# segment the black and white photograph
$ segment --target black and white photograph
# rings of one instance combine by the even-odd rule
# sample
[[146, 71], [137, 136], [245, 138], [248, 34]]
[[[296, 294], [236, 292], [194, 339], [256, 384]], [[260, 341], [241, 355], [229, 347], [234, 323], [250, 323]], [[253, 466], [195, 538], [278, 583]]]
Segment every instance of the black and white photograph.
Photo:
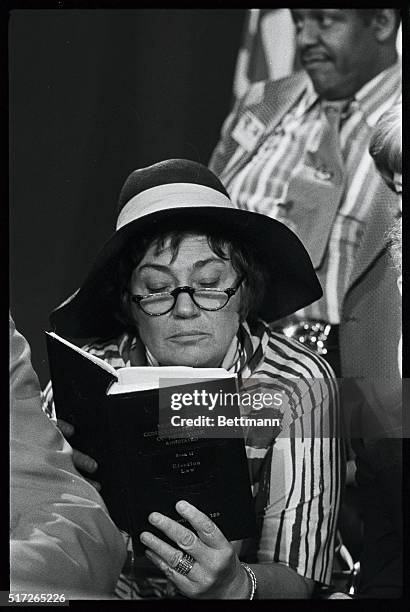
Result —
[[405, 596], [405, 452], [409, 433], [402, 413], [407, 371], [402, 366], [402, 38], [408, 34], [408, 8], [126, 8], [117, 3], [73, 3], [61, 1], [42, 7], [11, 5], [3, 13], [7, 20], [9, 260], [9, 576], [3, 577], [0, 605], [66, 605], [75, 600], [289, 600], [402, 600]]

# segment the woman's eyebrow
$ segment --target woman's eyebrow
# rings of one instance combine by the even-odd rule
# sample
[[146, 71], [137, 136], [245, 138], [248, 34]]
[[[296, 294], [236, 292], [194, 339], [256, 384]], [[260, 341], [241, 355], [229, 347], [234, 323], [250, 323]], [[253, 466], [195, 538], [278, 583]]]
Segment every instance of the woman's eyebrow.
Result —
[[219, 263], [223, 265], [225, 265], [225, 261], [220, 258], [215, 257], [211, 257], [204, 260], [202, 260], [196, 261], [193, 265], [193, 269], [201, 268], [208, 264], [209, 263]]
[[[166, 265], [147, 262], [138, 268], [138, 271], [141, 272], [147, 269], [154, 269], [165, 273], [172, 274], [171, 266]], [[225, 265], [225, 261], [220, 258], [216, 257], [211, 257], [206, 259], [196, 261], [192, 266], [193, 269], [200, 269], [210, 263], [217, 263]]]
[[170, 270], [169, 266], [165, 265], [158, 264], [152, 263], [146, 263], [139, 267], [138, 270], [140, 272], [148, 268], [152, 268], [162, 272], [172, 274], [171, 270]]

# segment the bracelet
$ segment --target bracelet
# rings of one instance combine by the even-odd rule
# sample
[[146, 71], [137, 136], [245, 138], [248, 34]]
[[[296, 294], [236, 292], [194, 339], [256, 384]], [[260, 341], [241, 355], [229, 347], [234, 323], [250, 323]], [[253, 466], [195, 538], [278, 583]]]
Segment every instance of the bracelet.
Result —
[[244, 568], [247, 574], [250, 581], [250, 591], [248, 599], [250, 600], [254, 599], [257, 587], [257, 580], [255, 574], [251, 568], [246, 564], [242, 562], [241, 563], [242, 567]]

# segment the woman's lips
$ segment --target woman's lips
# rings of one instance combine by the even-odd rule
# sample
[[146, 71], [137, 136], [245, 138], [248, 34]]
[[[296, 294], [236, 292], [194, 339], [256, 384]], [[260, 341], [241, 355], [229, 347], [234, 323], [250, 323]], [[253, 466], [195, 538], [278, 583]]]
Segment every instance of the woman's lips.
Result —
[[195, 331], [188, 332], [183, 332], [172, 335], [167, 339], [178, 342], [182, 342], [197, 341], [209, 337], [209, 334], [203, 332]]

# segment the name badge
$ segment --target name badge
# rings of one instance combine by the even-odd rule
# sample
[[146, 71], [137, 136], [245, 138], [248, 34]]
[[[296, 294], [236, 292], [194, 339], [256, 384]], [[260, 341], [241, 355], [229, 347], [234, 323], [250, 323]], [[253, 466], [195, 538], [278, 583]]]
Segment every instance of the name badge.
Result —
[[322, 166], [317, 167], [314, 172], [314, 177], [320, 181], [328, 182], [332, 181], [334, 174], [334, 172], [328, 169], [326, 166], [322, 165]]
[[336, 178], [334, 169], [332, 169], [320, 160], [316, 152], [312, 151], [308, 151], [306, 157], [305, 162], [299, 170], [299, 173], [303, 174], [304, 178], [322, 185], [332, 186]]
[[255, 147], [258, 141], [262, 135], [265, 129], [265, 125], [256, 117], [251, 112], [246, 112], [240, 119], [232, 132], [232, 136], [240, 146], [244, 148], [247, 152], [251, 152]]

